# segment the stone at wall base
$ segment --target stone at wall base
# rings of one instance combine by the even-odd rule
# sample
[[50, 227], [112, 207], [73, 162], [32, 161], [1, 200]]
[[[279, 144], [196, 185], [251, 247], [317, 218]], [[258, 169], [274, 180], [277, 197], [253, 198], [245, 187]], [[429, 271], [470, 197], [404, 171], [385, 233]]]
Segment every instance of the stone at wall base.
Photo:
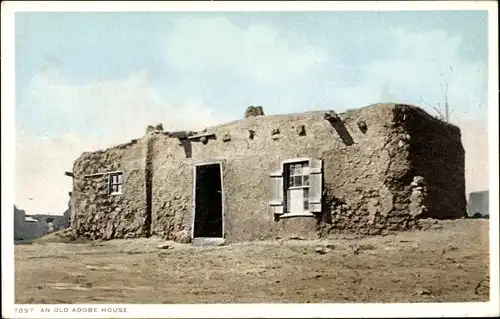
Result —
[[217, 238], [201, 237], [197, 237], [199, 238], [194, 238], [192, 241], [192, 245], [195, 246], [221, 246], [225, 245], [225, 239], [223, 238]]

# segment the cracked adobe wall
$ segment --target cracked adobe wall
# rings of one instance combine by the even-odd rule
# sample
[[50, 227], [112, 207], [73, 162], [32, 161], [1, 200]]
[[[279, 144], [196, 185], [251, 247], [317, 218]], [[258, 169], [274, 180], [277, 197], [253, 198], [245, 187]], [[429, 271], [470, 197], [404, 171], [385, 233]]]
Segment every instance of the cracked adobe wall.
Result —
[[[315, 236], [315, 230], [329, 231], [354, 231], [360, 233], [375, 234], [388, 230], [404, 230], [416, 225], [415, 216], [410, 213], [409, 206], [413, 177], [408, 143], [401, 144], [401, 137], [407, 135], [404, 127], [396, 123], [397, 106], [393, 104], [380, 104], [340, 114], [341, 121], [331, 123], [323, 117], [325, 112], [315, 112], [280, 116], [252, 117], [208, 129], [218, 137], [205, 143], [191, 141], [188, 158], [178, 140], [158, 134], [155, 140], [153, 191], [153, 234], [158, 234], [170, 239], [177, 239], [190, 234], [192, 219], [192, 184], [194, 163], [212, 160], [223, 159], [223, 171], [226, 213], [225, 220], [225, 235], [228, 240], [262, 239], [295, 234]], [[324, 213], [318, 218], [302, 217], [282, 219], [276, 222], [268, 210], [269, 190], [269, 168], [281, 161], [296, 157], [307, 157], [322, 158], [324, 165]]]
[[[285, 232], [304, 228], [310, 231], [315, 229], [317, 221], [313, 218], [303, 218], [299, 221], [295, 220], [283, 220], [276, 224], [268, 208], [269, 197], [268, 190], [270, 166], [282, 160], [294, 157], [313, 156], [317, 158], [321, 157], [321, 148], [328, 148], [332, 137], [328, 129], [329, 124], [321, 119], [323, 112], [318, 113], [281, 116], [253, 117], [209, 129], [209, 133], [215, 133], [217, 139], [209, 139], [206, 144], [200, 141], [190, 141], [189, 159], [178, 139], [168, 137], [161, 134], [156, 135], [154, 164], [155, 168], [153, 180], [153, 206], [152, 221], [153, 233], [172, 239], [185, 236], [190, 233], [192, 225], [193, 164], [201, 162], [215, 160], [223, 160], [223, 182], [225, 202], [225, 236], [229, 240], [263, 239], [273, 237], [281, 231], [280, 226], [286, 225]], [[295, 126], [306, 125], [307, 134], [299, 137]], [[270, 133], [277, 127], [281, 133], [274, 137]], [[250, 131], [254, 133], [250, 139]]]
[[397, 111], [396, 118], [407, 133], [406, 139], [411, 163], [409, 174], [422, 177], [422, 187], [414, 187], [412, 197], [418, 196], [422, 192], [422, 204], [426, 206], [424, 210], [414, 212], [424, 218], [430, 217], [441, 219], [465, 217], [467, 204], [465, 186], [465, 152], [461, 140], [461, 132], [457, 126], [438, 120], [419, 108], [399, 107]]
[[[146, 140], [142, 139], [133, 142], [108, 149], [91, 153], [84, 153], [75, 161], [73, 170], [74, 176], [74, 187], [72, 195], [72, 202], [74, 209], [72, 220], [72, 226], [78, 234], [94, 239], [99, 238], [108, 239], [146, 236], [149, 231], [149, 226], [146, 222], [147, 218], [145, 184]], [[122, 195], [108, 196], [108, 172], [123, 171], [123, 178], [124, 186]]]
[[[439, 171], [457, 175], [451, 182], [463, 183], [463, 164], [460, 159], [461, 144], [454, 134], [455, 128], [431, 117], [403, 116], [417, 112], [417, 108], [390, 104], [377, 104], [338, 115], [330, 114], [325, 120], [325, 112], [313, 112], [301, 114], [251, 117], [210, 128], [206, 132], [215, 134], [215, 138], [191, 140], [180, 140], [158, 130], [150, 132], [133, 146], [85, 155], [89, 167], [112, 170], [121, 169], [125, 172], [125, 193], [122, 199], [106, 199], [101, 190], [98, 197], [91, 197], [93, 188], [100, 187], [98, 182], [79, 182], [78, 208], [81, 215], [78, 222], [81, 231], [95, 237], [113, 237], [159, 235], [165, 238], [181, 241], [189, 240], [192, 224], [193, 164], [220, 159], [223, 163], [223, 184], [225, 196], [225, 237], [230, 241], [273, 238], [277, 236], [298, 235], [310, 237], [328, 233], [344, 231], [374, 235], [389, 230], [403, 230], [416, 226], [419, 218], [426, 216], [423, 212], [457, 217], [462, 208], [459, 200], [453, 214], [447, 214], [441, 201], [453, 202], [465, 193], [458, 194], [463, 185], [455, 187], [441, 186], [446, 181], [431, 177]], [[287, 159], [296, 157], [314, 157], [323, 160], [324, 193], [322, 214], [318, 218], [308, 217], [283, 218], [276, 222], [268, 207], [270, 168]], [[448, 169], [445, 162], [439, 160], [427, 170], [421, 161], [444, 144], [456, 158], [456, 166]], [[418, 133], [410, 129], [420, 125], [432, 133], [436, 141], [425, 144], [434, 151], [414, 152], [429, 137], [427, 132], [417, 139]], [[75, 171], [85, 162], [81, 159], [75, 165]], [[79, 169], [78, 176], [84, 171], [94, 173], [92, 169]], [[134, 178], [127, 177], [135, 169], [137, 173]], [[148, 187], [151, 191], [151, 197], [146, 196]], [[136, 190], [132, 195], [130, 189]]]
[[[391, 230], [403, 230], [419, 226], [419, 220], [425, 218], [460, 218], [465, 216], [466, 207], [465, 194], [464, 150], [460, 138], [459, 128], [434, 118], [423, 110], [414, 106], [389, 104], [374, 106], [349, 112], [344, 119], [346, 127], [350, 128], [357, 143], [347, 148], [343, 146], [329, 151], [325, 154], [326, 204], [332, 215], [323, 217], [332, 224], [325, 224], [323, 230], [330, 231], [353, 231], [364, 234], [379, 234]], [[368, 131], [361, 136], [354, 128], [361, 121], [367, 123]]]
[[[324, 152], [325, 166], [325, 202], [323, 232], [333, 232], [346, 231], [364, 234], [378, 234], [388, 230], [404, 230], [414, 226], [412, 218], [403, 203], [408, 199], [404, 188], [411, 183], [403, 179], [410, 166], [407, 147], [399, 142], [399, 136], [405, 133], [394, 124], [395, 104], [380, 104], [348, 112], [340, 117], [355, 142], [349, 146], [337, 142], [331, 149]], [[360, 127], [367, 127], [361, 131]]]

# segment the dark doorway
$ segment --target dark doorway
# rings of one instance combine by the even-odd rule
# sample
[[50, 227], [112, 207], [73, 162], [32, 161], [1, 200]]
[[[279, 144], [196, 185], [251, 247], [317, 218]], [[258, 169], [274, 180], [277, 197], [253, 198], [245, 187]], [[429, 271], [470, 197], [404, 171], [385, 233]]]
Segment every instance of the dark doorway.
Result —
[[205, 165], [196, 166], [195, 177], [195, 207], [194, 230], [193, 237], [212, 237], [223, 238], [223, 221], [222, 188], [221, 169], [220, 164], [209, 164]]

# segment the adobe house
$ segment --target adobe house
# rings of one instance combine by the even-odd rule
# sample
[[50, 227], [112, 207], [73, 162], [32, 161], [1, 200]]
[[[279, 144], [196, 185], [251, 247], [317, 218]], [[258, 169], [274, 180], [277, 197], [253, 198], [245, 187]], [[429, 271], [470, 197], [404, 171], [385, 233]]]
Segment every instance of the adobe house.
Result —
[[162, 127], [149, 127], [146, 135], [131, 142], [104, 150], [83, 153], [74, 163], [73, 171], [68, 173], [73, 179], [72, 210], [71, 224], [78, 234], [96, 239], [129, 238], [157, 235], [167, 239], [186, 242], [194, 238], [223, 238], [228, 241], [264, 239], [292, 235], [315, 237], [332, 232], [352, 232], [362, 234], [377, 234], [414, 228], [422, 218], [460, 218], [466, 215], [464, 152], [459, 128], [435, 118], [416, 106], [396, 104], [376, 104], [339, 114], [332, 111], [320, 111], [297, 114], [264, 116], [261, 108], [243, 119], [209, 128], [199, 132], [164, 132]]

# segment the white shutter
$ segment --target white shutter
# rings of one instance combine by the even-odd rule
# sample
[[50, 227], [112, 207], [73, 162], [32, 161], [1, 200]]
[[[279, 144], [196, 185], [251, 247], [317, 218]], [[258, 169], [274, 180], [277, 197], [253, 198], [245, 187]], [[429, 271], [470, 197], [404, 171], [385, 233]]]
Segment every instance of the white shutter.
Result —
[[269, 205], [269, 209], [271, 213], [276, 215], [280, 215], [284, 213], [283, 204], [283, 191], [284, 187], [283, 182], [283, 169], [281, 164], [272, 165], [270, 172], [269, 185], [269, 194], [270, 198]]
[[309, 182], [309, 211], [312, 213], [321, 213], [322, 209], [322, 164], [322, 160], [318, 159], [311, 159], [310, 164], [309, 175], [310, 173]]

